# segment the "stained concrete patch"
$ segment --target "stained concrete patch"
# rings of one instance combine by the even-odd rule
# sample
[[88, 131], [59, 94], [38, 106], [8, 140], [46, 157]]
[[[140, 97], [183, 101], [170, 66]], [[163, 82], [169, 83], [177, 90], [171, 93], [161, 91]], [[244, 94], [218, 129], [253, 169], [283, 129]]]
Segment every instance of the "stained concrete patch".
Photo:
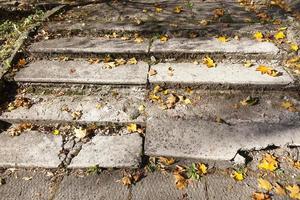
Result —
[[[16, 123], [24, 121], [55, 123], [68, 122], [95, 123], [93, 122], [102, 123], [117, 123], [140, 122], [144, 122], [144, 116], [133, 117], [131, 111], [132, 110], [136, 110], [143, 100], [132, 96], [130, 99], [126, 98], [107, 98], [101, 98], [97, 96], [62, 96], [58, 97], [54, 95], [46, 95], [44, 96], [29, 96], [29, 99], [36, 102], [29, 108], [20, 107], [10, 112], [6, 112], [1, 115], [0, 118], [1, 119], [10, 123]], [[77, 120], [73, 118], [72, 113], [75, 112], [83, 113]]]
[[52, 61], [41, 60], [43, 61], [36, 61], [28, 65], [28, 67], [22, 69], [15, 75], [15, 80], [19, 82], [38, 82], [45, 83], [43, 82], [58, 83], [77, 83], [82, 84], [86, 83], [97, 84], [107, 84], [111, 85], [115, 84], [120, 85], [139, 85], [146, 84], [147, 80], [148, 64], [144, 62], [139, 62], [135, 65], [130, 65], [130, 64], [118, 66], [111, 69], [109, 69], [105, 63], [94, 64], [90, 64], [86, 61], [70, 61], [66, 62]]
[[140, 165], [142, 152], [142, 138], [137, 134], [129, 134], [131, 135], [113, 136], [101, 136], [97, 135], [88, 143], [83, 145], [81, 150], [78, 155], [74, 158], [69, 166], [71, 168], [85, 168], [97, 165], [101, 167], [110, 168], [124, 168], [122, 167], [136, 168]]
[[116, 182], [122, 178], [114, 173], [103, 172], [99, 175], [94, 175], [83, 177], [69, 176], [65, 176], [56, 195], [55, 194], [54, 200], [66, 200], [64, 199], [81, 200], [85, 199], [94, 200], [113, 200], [128, 199], [129, 195], [129, 189], [120, 183]]
[[3, 200], [23, 200], [27, 199], [34, 200], [48, 200], [50, 197], [49, 191], [50, 183], [49, 177], [45, 177], [47, 176], [42, 172], [34, 172], [23, 170], [17, 170], [17, 171], [13, 173], [14, 174], [10, 176], [5, 178], [5, 183], [4, 185], [0, 185], [0, 199]]
[[59, 159], [58, 155], [62, 147], [62, 140], [61, 136], [55, 136], [51, 134], [48, 135], [40, 133], [36, 131], [29, 131], [23, 133], [19, 136], [12, 137], [8, 134], [4, 132], [0, 134], [0, 167], [36, 167], [55, 168], [59, 166], [61, 162]]
[[186, 117], [182, 118], [178, 117], [169, 117], [165, 115], [160, 115], [162, 116], [149, 118], [147, 122], [147, 129], [145, 141], [145, 154], [152, 156], [161, 156], [185, 158], [220, 160], [232, 160], [240, 148], [245, 150], [266, 148], [270, 145], [281, 146], [288, 144], [293, 145], [300, 145], [300, 139], [298, 136], [300, 129], [300, 124], [298, 123], [291, 124], [250, 122], [246, 123], [238, 123], [233, 125], [221, 124], [216, 122], [203, 120], [198, 117]]
[[225, 53], [238, 54], [264, 54], [275, 55], [280, 51], [273, 43], [267, 42], [260, 42], [253, 40], [245, 38], [241, 38], [240, 40], [231, 40], [225, 43], [219, 41], [215, 38], [209, 39], [205, 39], [197, 38], [193, 39], [187, 38], [172, 38], [166, 42], [162, 42], [159, 40], [155, 40], [150, 48], [150, 52], [155, 54], [158, 53], [180, 53], [184, 54], [189, 53], [195, 53], [193, 54], [200, 53], [222, 53], [227, 54]]
[[129, 53], [136, 54], [143, 54], [148, 53], [149, 43], [146, 39], [143, 43], [137, 43], [131, 40], [114, 39], [102, 37], [97, 38], [85, 37], [72, 37], [70, 38], [63, 38], [48, 40], [46, 40], [32, 44], [28, 49], [33, 53], [41, 53], [52, 54], [50, 53], [65, 54], [114, 54], [112, 53], [123, 54]]
[[179, 190], [176, 188], [175, 181], [174, 177], [170, 174], [155, 173], [151, 173], [135, 185], [132, 188], [132, 200], [138, 200], [143, 199], [141, 200], [154, 199], [164, 200], [175, 199], [192, 199], [203, 200], [207, 199], [205, 191], [205, 186], [203, 181], [193, 181], [189, 184], [187, 188], [183, 190]]
[[[199, 85], [228, 85], [232, 86], [236, 85], [240, 86], [242, 85], [246, 86], [250, 85], [255, 86], [287, 86], [293, 82], [292, 78], [282, 67], [278, 66], [267, 65], [272, 67], [281, 73], [281, 75], [277, 77], [273, 77], [266, 75], [262, 75], [260, 72], [256, 71], [256, 67], [247, 68], [242, 65], [244, 64], [221, 63], [217, 63], [217, 67], [209, 68], [203, 64], [183, 63], [161, 63], [151, 66], [151, 69], [156, 70], [157, 74], [149, 77], [150, 83], [155, 84], [167, 83], [168, 84], [176, 84]], [[169, 69], [171, 67], [172, 71], [171, 73]]]

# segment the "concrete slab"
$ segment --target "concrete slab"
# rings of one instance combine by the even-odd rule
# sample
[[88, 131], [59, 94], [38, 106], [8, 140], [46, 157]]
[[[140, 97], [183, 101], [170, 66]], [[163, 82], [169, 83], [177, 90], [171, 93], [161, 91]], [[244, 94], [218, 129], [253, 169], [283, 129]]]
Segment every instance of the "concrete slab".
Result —
[[66, 200], [64, 199], [81, 200], [85, 199], [94, 200], [104, 199], [107, 200], [111, 200], [128, 199], [130, 190], [126, 187], [116, 181], [123, 178], [112, 172], [103, 172], [99, 175], [94, 175], [83, 177], [69, 176], [65, 176], [53, 200]]
[[101, 37], [97, 38], [85, 37], [72, 37], [70, 38], [63, 38], [48, 40], [41, 41], [33, 44], [29, 47], [29, 51], [33, 53], [42, 53], [49, 54], [53, 53], [60, 54], [115, 54], [113, 53], [120, 54], [124, 54], [128, 53], [133, 54], [143, 54], [148, 53], [149, 43], [146, 39], [143, 43], [137, 43], [131, 40], [114, 39]]
[[128, 85], [139, 85], [146, 84], [147, 80], [148, 64], [144, 62], [139, 62], [135, 65], [121, 65], [111, 69], [105, 68], [105, 63], [94, 64], [90, 64], [86, 61], [68, 61], [64, 62], [54, 61], [42, 60], [40, 61], [36, 61], [29, 64], [28, 67], [22, 69], [17, 73], [15, 77], [15, 81], [20, 82], [29, 82], [34, 83], [38, 82], [43, 83], [73, 83], [84, 84], [89, 83], [89, 84]]
[[193, 181], [189, 183], [188, 187], [183, 190], [179, 190], [176, 188], [174, 176], [173, 178], [171, 174], [164, 174], [157, 172], [149, 174], [144, 178], [142, 180], [132, 187], [132, 200], [138, 200], [142, 199], [143, 200], [158, 199], [162, 200], [177, 199], [184, 199], [185, 195], [189, 199], [203, 200], [207, 199], [205, 191], [205, 186], [204, 181]]
[[279, 53], [279, 49], [272, 43], [268, 42], [260, 42], [246, 38], [242, 38], [238, 40], [233, 39], [225, 43], [219, 41], [215, 38], [209, 39], [194, 38], [196, 39], [180, 38], [172, 38], [166, 42], [162, 42], [159, 40], [155, 40], [150, 48], [150, 52], [155, 54], [166, 53], [196, 54], [218, 53], [231, 54], [266, 54], [274, 56]]
[[51, 134], [48, 135], [40, 133], [36, 131], [23, 132], [20, 136], [12, 137], [5, 133], [5, 132], [0, 134], [0, 167], [35, 167], [54, 168], [58, 167], [61, 163], [58, 156], [59, 153], [62, 148], [62, 140], [61, 136], [55, 136]]
[[[25, 170], [17, 170], [14, 174], [10, 176], [5, 178], [5, 184], [0, 186], [0, 199], [3, 200], [22, 200], [26, 199], [37, 200], [48, 200], [50, 197], [49, 190], [50, 186], [50, 182], [49, 177], [46, 177], [45, 173], [37, 171], [36, 172]], [[26, 180], [25, 178], [31, 178], [30, 180]]]
[[[101, 96], [62, 96], [58, 97], [54, 95], [44, 95], [42, 96], [29, 96], [29, 99], [36, 102], [30, 108], [20, 107], [10, 112], [4, 112], [0, 117], [1, 120], [11, 123], [15, 123], [27, 121], [39, 123], [41, 122], [52, 123], [70, 122], [87, 123], [126, 123], [133, 122], [140, 123], [144, 122], [145, 117], [141, 115], [134, 116], [133, 114], [143, 102], [143, 99], [136, 98], [135, 96], [125, 96], [105, 97], [101, 98]], [[72, 115], [73, 112], [80, 112], [82, 115], [76, 118]]]
[[[151, 69], [157, 70], [157, 74], [149, 77], [150, 83], [155, 84], [168, 83], [166, 84], [200, 85], [226, 85], [235, 86], [233, 85], [244, 86], [250, 85], [257, 86], [287, 86], [293, 82], [293, 78], [281, 67], [273, 64], [264, 64], [271, 67], [282, 73], [282, 75], [277, 77], [272, 77], [267, 75], [263, 75], [257, 71], [255, 66], [248, 68], [244, 67], [243, 64], [221, 63], [217, 63], [217, 67], [209, 68], [203, 64], [183, 63], [160, 63], [155, 65], [151, 66]], [[170, 76], [169, 67], [173, 68], [172, 76]]]
[[152, 156], [160, 156], [186, 158], [217, 160], [230, 160], [234, 157], [238, 150], [260, 149], [265, 148], [270, 145], [280, 146], [293, 144], [298, 145], [300, 144], [300, 139], [298, 136], [300, 129], [300, 124], [298, 123], [293, 124], [267, 123], [254, 122], [246, 123], [238, 123], [233, 125], [221, 124], [216, 122], [203, 120], [201, 118], [192, 116], [183, 118], [178, 117], [172, 117], [162, 114], [161, 116], [149, 118], [147, 121], [147, 129], [145, 141], [145, 154]]
[[135, 168], [139, 167], [141, 161], [142, 151], [142, 138], [137, 134], [129, 134], [131, 135], [115, 136], [101, 136], [97, 135], [88, 143], [83, 145], [82, 149], [77, 156], [73, 159], [71, 163], [68, 167], [71, 168], [86, 168], [97, 165], [101, 167], [108, 168], [121, 168], [126, 167], [131, 168]]

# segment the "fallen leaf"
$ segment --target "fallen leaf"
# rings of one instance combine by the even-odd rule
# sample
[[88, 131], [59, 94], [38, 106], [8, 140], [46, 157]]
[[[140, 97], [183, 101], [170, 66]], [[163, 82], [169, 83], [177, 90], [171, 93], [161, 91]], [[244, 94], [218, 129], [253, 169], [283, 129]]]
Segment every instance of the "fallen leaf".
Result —
[[180, 174], [174, 173], [173, 175], [175, 179], [176, 188], [180, 190], [181, 190], [187, 187], [187, 181], [185, 177]]
[[163, 11], [164, 10], [160, 7], [155, 7], [155, 12], [159, 13]]
[[18, 136], [23, 132], [27, 130], [32, 130], [34, 126], [30, 123], [22, 123], [17, 126], [17, 127], [11, 129], [10, 128], [8, 132], [9, 132], [11, 136]]
[[208, 21], [204, 19], [199, 22], [199, 23], [204, 26], [207, 26], [208, 25]]
[[134, 41], [137, 43], [143, 43], [144, 41], [145, 40], [141, 37], [136, 37]]
[[169, 36], [165, 34], [166, 35], [161, 35], [160, 37], [160, 41], [163, 42], [163, 43], [168, 41], [169, 40]]
[[255, 192], [253, 195], [253, 200], [271, 200], [271, 196], [268, 194], [263, 193], [259, 192]]
[[243, 181], [245, 178], [244, 173], [240, 172], [241, 171], [236, 171], [234, 170], [231, 175], [231, 177], [235, 179], [237, 181]]
[[296, 199], [300, 199], [300, 187], [298, 185], [294, 185], [292, 186], [290, 185], [285, 188], [290, 192], [289, 195], [291, 198]]
[[150, 76], [153, 76], [157, 74], [157, 71], [155, 69], [151, 68], [148, 73]]
[[249, 60], [248, 60], [244, 63], [244, 67], [251, 68], [249, 67], [253, 66], [253, 63]]
[[173, 158], [159, 157], [159, 159], [160, 163], [161, 163], [168, 166], [174, 164], [175, 163], [175, 159]]
[[274, 36], [276, 40], [281, 40], [285, 38], [286, 36], [283, 31], [278, 31], [280, 32], [277, 32]]
[[215, 18], [218, 18], [223, 16], [224, 14], [224, 10], [222, 8], [218, 8], [214, 10], [213, 13]]
[[173, 11], [173, 12], [177, 14], [181, 13], [183, 9], [182, 6], [176, 6]]
[[300, 170], [300, 161], [294, 161], [294, 167]]
[[129, 64], [134, 65], [138, 63], [138, 62], [135, 57], [130, 58], [127, 62], [127, 64]]
[[81, 112], [83, 111], [75, 111], [71, 113], [71, 115], [74, 121], [75, 120], [79, 120], [81, 117], [83, 113]]
[[97, 64], [101, 61], [100, 60], [99, 58], [91, 58], [89, 59], [88, 60], [89, 64]]
[[120, 59], [115, 59], [115, 65], [117, 66], [126, 64], [126, 60], [122, 58], [118, 58]]
[[144, 112], [146, 107], [144, 105], [140, 105], [138, 109], [140, 112]]
[[207, 65], [208, 68], [216, 67], [216, 65], [213, 59], [208, 56], [207, 56], [205, 57], [204, 57], [202, 61], [203, 61], [203, 64]]
[[183, 100], [184, 104], [189, 105], [187, 104], [192, 104], [191, 100], [187, 98], [186, 98]]
[[221, 36], [217, 38], [219, 41], [225, 43], [229, 41], [229, 40], [230, 39], [225, 36]]
[[255, 34], [253, 35], [256, 40], [261, 41], [263, 40], [264, 36], [262, 32], [255, 32], [257, 33], [253, 33]]
[[166, 103], [167, 107], [167, 108], [171, 109], [169, 108], [174, 108], [176, 103], [177, 101], [178, 103], [178, 97], [176, 95], [172, 94], [170, 94], [167, 99]]
[[26, 59], [22, 58], [24, 59], [19, 59], [18, 63], [17, 64], [18, 67], [24, 67], [22, 66], [26, 65]]
[[74, 129], [75, 137], [80, 138], [81, 139], [86, 137], [87, 135], [87, 130], [82, 128], [81, 126], [80, 128], [76, 128]]
[[259, 100], [259, 99], [254, 97], [248, 96], [247, 98], [241, 101], [240, 102], [241, 105], [246, 106], [252, 106], [257, 104]]
[[263, 158], [264, 159], [261, 159], [258, 165], [258, 168], [261, 169], [271, 171], [276, 171], [274, 170], [278, 169], [278, 163], [276, 159], [277, 158], [270, 154], [265, 154]]
[[124, 176], [121, 180], [122, 184], [125, 186], [130, 186], [132, 183], [132, 176], [131, 175], [129, 176], [128, 175]]
[[111, 62], [106, 62], [105, 64], [105, 68], [110, 68], [108, 69], [115, 68], [116, 67], [116, 63], [113, 61]]
[[299, 46], [296, 44], [292, 43], [290, 46], [291, 50], [296, 51], [296, 53], [299, 49]]
[[199, 170], [200, 174], [204, 174], [202, 175], [207, 174], [207, 166], [206, 165], [202, 163], [198, 163], [198, 172]]
[[60, 133], [60, 131], [56, 129], [52, 131], [52, 134], [55, 135], [59, 135]]
[[137, 124], [133, 123], [132, 123], [128, 125], [127, 128], [128, 132], [133, 133], [133, 132], [137, 132]]
[[256, 69], [256, 71], [260, 71], [262, 75], [263, 74], [268, 74], [269, 76], [276, 77], [281, 75], [281, 73], [274, 69], [273, 68], [262, 65], [258, 66]]
[[286, 100], [287, 101], [282, 102], [281, 106], [286, 109], [290, 111], [291, 112], [295, 112], [298, 110], [294, 107], [296, 106], [290, 101]]
[[267, 191], [271, 191], [273, 187], [272, 184], [268, 181], [264, 179], [260, 178], [258, 180], [259, 188], [263, 189]]
[[275, 183], [274, 190], [276, 194], [281, 196], [286, 195], [285, 189], [280, 185], [277, 183]]

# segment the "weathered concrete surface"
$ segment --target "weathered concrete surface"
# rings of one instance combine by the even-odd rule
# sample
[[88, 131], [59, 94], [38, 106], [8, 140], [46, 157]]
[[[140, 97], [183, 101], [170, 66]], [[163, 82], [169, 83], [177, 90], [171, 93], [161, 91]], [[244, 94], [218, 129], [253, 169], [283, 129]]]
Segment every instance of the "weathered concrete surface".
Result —
[[143, 43], [137, 43], [131, 40], [114, 39], [101, 37], [97, 38], [83, 37], [73, 37], [69, 38], [63, 38], [48, 40], [46, 40], [32, 44], [28, 49], [33, 53], [44, 53], [49, 54], [53, 53], [60, 54], [103, 54], [114, 54], [112, 53], [123, 54], [129, 53], [136, 54], [143, 54], [148, 52], [149, 43], [146, 39]]
[[82, 84], [86, 83], [97, 84], [107, 84], [111, 85], [115, 84], [122, 85], [139, 85], [146, 84], [147, 80], [148, 64], [144, 62], [139, 62], [135, 65], [130, 65], [130, 64], [118, 66], [112, 69], [104, 68], [106, 67], [105, 63], [94, 64], [90, 64], [86, 61], [69, 61], [65, 62], [53, 61], [41, 60], [29, 64], [29, 66], [20, 70], [16, 75], [14, 79], [18, 82], [22, 82], [59, 83], [77, 83]]
[[65, 176], [56, 195], [55, 194], [54, 200], [85, 200], [85, 199], [92, 200], [100, 200], [98, 199], [112, 200], [129, 199], [129, 189], [121, 184], [116, 182], [122, 178], [122, 177], [115, 173], [111, 172], [103, 172], [99, 175], [93, 175], [85, 177]]
[[[50, 182], [49, 177], [46, 177], [45, 173], [37, 171], [33, 172], [34, 171], [22, 170], [17, 170], [13, 175], [6, 177], [5, 178], [5, 183], [4, 185], [0, 185], [0, 199], [3, 200], [22, 200], [26, 199], [35, 200], [48, 200], [50, 195], [49, 192]], [[26, 178], [31, 178], [31, 180], [26, 180]]]
[[208, 40], [206, 39], [194, 38], [196, 39], [180, 38], [172, 38], [166, 42], [162, 42], [159, 40], [155, 40], [150, 48], [150, 52], [155, 54], [162, 53], [180, 53], [185, 54], [198, 53], [202, 54], [209, 53], [216, 53], [247, 54], [264, 54], [275, 55], [279, 53], [279, 49], [272, 43], [268, 42], [259, 42], [254, 40], [243, 38], [239, 40], [233, 39], [225, 43], [223, 43], [214, 38]]
[[[267, 85], [276, 87], [277, 86], [286, 86], [294, 82], [293, 81], [292, 77], [282, 68], [278, 66], [274, 66], [274, 64], [266, 65], [271, 67], [282, 73], [282, 75], [278, 77], [273, 77], [266, 75], [262, 75], [260, 72], [256, 71], [256, 67], [247, 68], [242, 65], [244, 64], [217, 63], [217, 67], [209, 68], [203, 64], [183, 63], [160, 63], [155, 65], [151, 66], [151, 69], [156, 70], [157, 74], [149, 77], [150, 83], [155, 84], [159, 84], [163, 83], [172, 84], [200, 85], [244, 85], [263, 86]], [[171, 77], [169, 70], [170, 66], [174, 70]]]
[[122, 167], [137, 168], [141, 162], [142, 148], [142, 138], [137, 134], [129, 134], [131, 135], [115, 136], [101, 136], [97, 135], [88, 143], [83, 145], [81, 150], [78, 155], [74, 158], [69, 166], [71, 168], [86, 168], [97, 165], [101, 167], [110, 168], [124, 168]]
[[176, 117], [169, 117], [163, 114], [159, 117], [152, 117], [147, 120], [147, 127], [145, 142], [145, 155], [187, 158], [221, 160], [230, 160], [234, 157], [238, 150], [260, 149], [265, 148], [270, 145], [281, 146], [289, 144], [290, 145], [300, 145], [300, 140], [299, 136], [300, 128], [300, 123], [290, 124], [282, 124], [278, 123], [274, 124], [255, 122], [243, 123], [239, 123], [232, 125], [222, 124], [212, 121], [203, 120], [198, 117], [188, 117], [184, 118]]
[[172, 174], [164, 174], [157, 172], [149, 174], [135, 185], [133, 186], [132, 191], [132, 200], [140, 200], [140, 199], [144, 200], [157, 199], [161, 200], [178, 199], [184, 199], [184, 195], [189, 199], [205, 200], [208, 199], [206, 195], [204, 181], [195, 181], [191, 182], [187, 188], [183, 190], [177, 190], [175, 184], [175, 180]]
[[14, 166], [23, 167], [36, 167], [55, 168], [59, 166], [61, 162], [58, 156], [59, 152], [62, 148], [62, 140], [61, 136], [55, 136], [51, 134], [48, 135], [40, 133], [36, 131], [31, 131], [23, 133], [19, 136], [12, 137], [5, 133], [5, 132], [0, 134], [0, 167], [16, 167]]
[[251, 199], [253, 194], [256, 190], [258, 184], [256, 179], [248, 177], [244, 181], [240, 182], [235, 181], [235, 180], [228, 175], [210, 175], [205, 177], [207, 184], [207, 191], [209, 199], [213, 199], [232, 200], [244, 200]]
[[[51, 123], [70, 122], [74, 121], [82, 123], [108, 123], [106, 122], [115, 123], [143, 122], [145, 117], [139, 114], [137, 109], [142, 104], [143, 100], [133, 94], [131, 97], [127, 96], [123, 97], [118, 95], [114, 97], [90, 96], [62, 96], [58, 97], [54, 95], [32, 96], [28, 96], [31, 100], [36, 102], [30, 108], [20, 107], [10, 112], [4, 112], [0, 117], [0, 119], [9, 122], [16, 123], [24, 121], [41, 122]], [[82, 113], [74, 117], [74, 112]]]

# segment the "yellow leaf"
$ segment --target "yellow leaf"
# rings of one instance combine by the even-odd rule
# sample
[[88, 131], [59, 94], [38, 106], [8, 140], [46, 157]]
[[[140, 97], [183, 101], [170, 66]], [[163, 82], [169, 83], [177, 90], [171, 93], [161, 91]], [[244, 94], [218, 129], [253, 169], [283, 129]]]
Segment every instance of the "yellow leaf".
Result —
[[134, 41], [137, 43], [143, 43], [144, 41], [145, 40], [141, 37], [136, 37]]
[[155, 7], [155, 11], [158, 13], [162, 12], [164, 10], [160, 7]]
[[124, 176], [121, 180], [122, 184], [125, 186], [130, 186], [132, 183], [132, 177], [130, 176]]
[[296, 112], [298, 110], [293, 106], [295, 105], [291, 102], [287, 100], [283, 102], [282, 102], [281, 106], [286, 109], [292, 112]]
[[174, 175], [176, 187], [177, 189], [181, 190], [187, 187], [187, 180], [182, 175], [178, 173], [174, 173], [173, 175]]
[[171, 109], [169, 108], [174, 108], [175, 105], [178, 100], [178, 97], [176, 95], [172, 94], [170, 94], [167, 99], [166, 103], [167, 107], [167, 108]]
[[263, 33], [261, 32], [257, 32], [253, 35], [256, 40], [261, 41], [262, 41], [262, 40], [264, 37]]
[[292, 43], [290, 46], [291, 50], [296, 51], [296, 53], [299, 49], [299, 46], [296, 44]]
[[126, 62], [126, 60], [122, 58], [118, 59], [115, 59], [115, 64], [116, 66], [120, 65], [124, 65]]
[[158, 85], [156, 85], [153, 90], [153, 94], [155, 94], [161, 91], [161, 87]]
[[177, 14], [181, 13], [183, 9], [182, 10], [182, 6], [176, 6], [174, 9], [174, 13], [178, 13]]
[[190, 99], [186, 98], [185, 100], [184, 98], [184, 103], [187, 105], [192, 103]]
[[285, 189], [280, 185], [277, 183], [276, 183], [274, 187], [274, 190], [276, 194], [281, 196], [286, 195]]
[[281, 75], [281, 73], [274, 69], [273, 68], [262, 65], [258, 66], [256, 69], [256, 71], [260, 71], [262, 75], [263, 74], [266, 74], [273, 77], [276, 77]]
[[169, 39], [168, 35], [161, 35], [160, 37], [160, 41], [163, 42], [169, 41], [167, 40]]
[[207, 65], [208, 68], [215, 67], [216, 67], [216, 65], [213, 59], [208, 56], [204, 57], [202, 61], [203, 61], [203, 64]]
[[253, 66], [253, 63], [249, 60], [248, 60], [244, 63], [244, 67], [250, 68], [249, 67]]
[[280, 31], [276, 33], [275, 36], [274, 36], [276, 40], [280, 40], [285, 38], [286, 36], [283, 31]]
[[140, 112], [146, 111], [145, 110], [146, 107], [144, 105], [140, 105], [138, 109]]
[[217, 38], [220, 42], [225, 42], [223, 43], [230, 41], [228, 40], [230, 39], [225, 36], [221, 36]]
[[132, 133], [137, 131], [137, 124], [133, 123], [132, 123], [128, 125], [127, 128], [128, 132]]
[[237, 181], [241, 181], [245, 179], [244, 174], [241, 172], [235, 171], [235, 169], [231, 175], [231, 177], [232, 177]]
[[129, 64], [134, 65], [138, 63], [138, 62], [135, 57], [130, 58], [127, 62], [127, 64]]
[[276, 171], [274, 170], [278, 169], [278, 163], [276, 159], [277, 158], [269, 154], [265, 154], [264, 158], [261, 160], [260, 161], [258, 167], [260, 169], [271, 171]]
[[207, 174], [207, 166], [206, 165], [202, 163], [198, 163], [198, 171], [202, 174]]
[[258, 179], [259, 187], [260, 188], [261, 188], [267, 191], [271, 191], [273, 187], [271, 183], [268, 181], [261, 178]]
[[297, 185], [290, 186], [290, 185], [285, 188], [290, 192], [289, 195], [290, 197], [296, 199], [300, 199], [300, 187]]
[[175, 159], [173, 158], [159, 157], [159, 160], [162, 164], [167, 165], [171, 165], [175, 163]]
[[294, 167], [300, 170], [300, 161], [295, 161], [294, 163]]
[[60, 131], [56, 129], [52, 131], [53, 135], [59, 135], [60, 133]]

